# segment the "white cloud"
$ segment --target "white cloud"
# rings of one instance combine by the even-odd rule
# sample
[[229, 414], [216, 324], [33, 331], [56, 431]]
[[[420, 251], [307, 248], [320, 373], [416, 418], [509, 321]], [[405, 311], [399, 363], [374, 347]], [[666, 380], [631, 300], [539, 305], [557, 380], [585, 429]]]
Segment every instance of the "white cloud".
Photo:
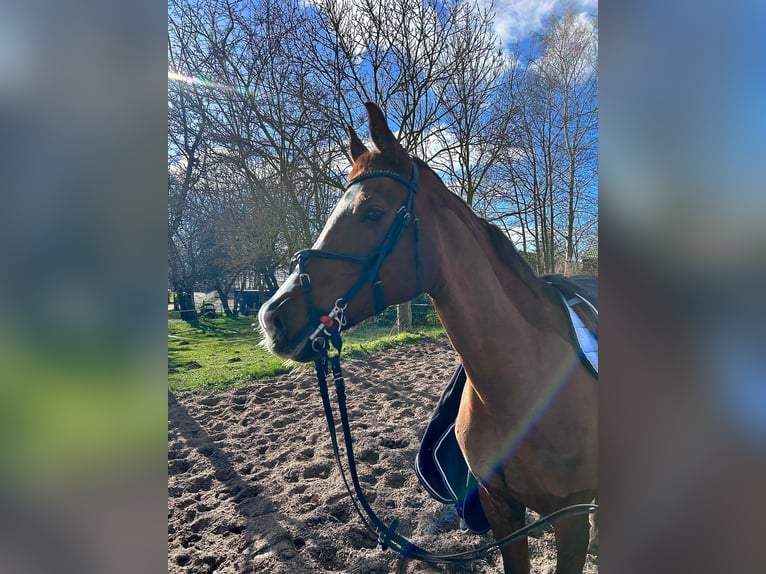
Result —
[[554, 12], [564, 12], [569, 5], [592, 14], [596, 14], [598, 9], [598, 0], [580, 0], [573, 2], [569, 0], [493, 0], [479, 0], [480, 5], [488, 6], [494, 3], [495, 15], [495, 30], [504, 45], [522, 40], [534, 33], [542, 29], [545, 19]]
[[551, 13], [558, 3], [556, 0], [496, 0], [494, 4], [495, 8], [495, 29], [504, 44], [521, 40], [542, 27], [545, 17]]

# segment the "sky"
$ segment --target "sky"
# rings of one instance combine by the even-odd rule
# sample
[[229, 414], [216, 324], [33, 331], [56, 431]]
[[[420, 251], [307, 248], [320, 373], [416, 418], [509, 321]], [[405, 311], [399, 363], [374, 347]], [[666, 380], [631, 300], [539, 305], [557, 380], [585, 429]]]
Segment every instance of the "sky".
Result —
[[[598, 14], [598, 0], [494, 0], [495, 14], [495, 30], [504, 45], [527, 39], [530, 35], [541, 30], [547, 17], [555, 13], [561, 13], [571, 6], [578, 10], [583, 10], [591, 14]], [[492, 0], [478, 0], [480, 5], [485, 6], [492, 4]]]

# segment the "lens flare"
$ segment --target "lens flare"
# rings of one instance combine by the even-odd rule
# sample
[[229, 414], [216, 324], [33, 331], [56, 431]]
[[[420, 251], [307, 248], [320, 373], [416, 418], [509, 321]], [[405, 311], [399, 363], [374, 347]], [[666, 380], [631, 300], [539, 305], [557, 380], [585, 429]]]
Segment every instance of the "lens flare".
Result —
[[216, 89], [235, 92], [237, 90], [232, 86], [192, 76], [182, 74], [169, 70], [168, 73], [168, 80], [186, 83], [192, 85], [196, 85], [211, 89]]

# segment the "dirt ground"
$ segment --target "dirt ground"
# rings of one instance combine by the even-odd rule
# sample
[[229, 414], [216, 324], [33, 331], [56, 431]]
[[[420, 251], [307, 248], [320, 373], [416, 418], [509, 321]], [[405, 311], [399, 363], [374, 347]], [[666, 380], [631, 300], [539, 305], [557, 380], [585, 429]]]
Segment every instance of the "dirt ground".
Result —
[[[298, 370], [286, 375], [243, 385], [224, 393], [168, 397], [168, 573], [246, 573], [297, 574], [327, 572], [370, 574], [396, 572], [498, 573], [503, 570], [499, 553], [492, 553], [485, 559], [461, 566], [431, 565], [400, 559], [394, 552], [381, 550], [354, 512], [335, 463], [315, 379], [311, 370]], [[446, 338], [344, 361], [349, 411], [362, 486], [373, 508], [387, 523], [396, 517], [401, 521], [398, 531], [430, 551], [455, 552], [491, 541], [491, 537], [462, 534], [452, 510], [429, 497], [414, 474], [414, 461], [422, 433], [440, 394], [458, 362]], [[529, 541], [533, 572], [552, 572], [556, 561], [552, 533]], [[588, 556], [585, 573], [598, 573], [596, 558]]]

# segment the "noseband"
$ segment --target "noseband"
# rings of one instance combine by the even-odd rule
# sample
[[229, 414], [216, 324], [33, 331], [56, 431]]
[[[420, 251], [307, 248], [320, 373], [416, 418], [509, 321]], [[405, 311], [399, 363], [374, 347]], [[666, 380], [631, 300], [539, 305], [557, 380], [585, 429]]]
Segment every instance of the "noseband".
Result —
[[[310, 330], [309, 339], [313, 350], [319, 352], [326, 351], [328, 339], [340, 351], [340, 334], [347, 322], [344, 312], [349, 303], [367, 282], [372, 285], [375, 303], [375, 314], [381, 313], [385, 308], [382, 283], [379, 274], [385, 260], [394, 250], [407, 226], [412, 222], [415, 243], [414, 254], [416, 277], [416, 295], [420, 293], [420, 268], [418, 252], [418, 222], [414, 213], [414, 197], [419, 185], [419, 174], [417, 166], [413, 160], [411, 179], [391, 171], [381, 170], [366, 172], [349, 181], [346, 190], [356, 184], [369, 179], [383, 177], [392, 179], [406, 186], [408, 190], [407, 198], [397, 212], [378, 249], [368, 256], [361, 256], [318, 249], [306, 249], [299, 251], [293, 256], [292, 263], [297, 265], [298, 275], [306, 303]], [[313, 302], [311, 278], [306, 270], [307, 263], [312, 257], [353, 263], [362, 267], [359, 277], [343, 296], [337, 298], [333, 309], [325, 315], [317, 309]]]

